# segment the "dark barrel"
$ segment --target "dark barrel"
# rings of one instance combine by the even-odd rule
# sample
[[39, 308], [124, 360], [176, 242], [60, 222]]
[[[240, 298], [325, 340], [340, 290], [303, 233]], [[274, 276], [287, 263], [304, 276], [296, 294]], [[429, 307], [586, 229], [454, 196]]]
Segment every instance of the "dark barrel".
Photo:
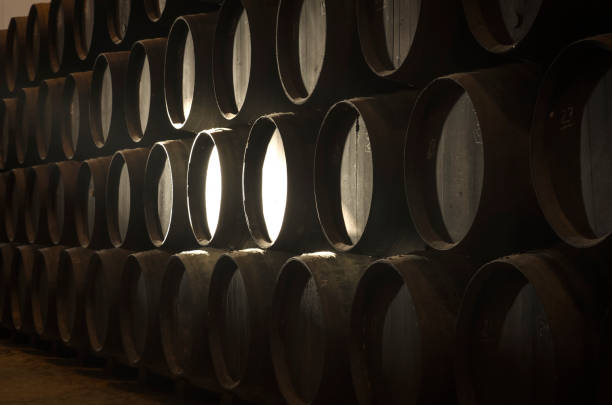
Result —
[[131, 49], [127, 71], [127, 81], [125, 91], [125, 99], [124, 106], [125, 118], [129, 135], [133, 142], [143, 145], [148, 145], [159, 140], [178, 137], [180, 133], [173, 128], [169, 121], [165, 111], [164, 90], [164, 57], [166, 50], [167, 38], [157, 38], [138, 41], [134, 43]]
[[436, 79], [422, 91], [412, 113], [405, 145], [405, 186], [410, 213], [417, 230], [425, 242], [435, 249], [468, 251], [490, 259], [498, 255], [537, 245], [551, 239], [550, 231], [544, 222], [533, 192], [528, 166], [529, 142], [529, 131], [538, 82], [538, 73], [532, 65], [514, 64], [472, 73], [460, 73]]
[[132, 143], [127, 130], [124, 111], [124, 94], [127, 83], [127, 71], [130, 52], [125, 51], [100, 54], [96, 59], [91, 83], [89, 113], [89, 122], [92, 139], [97, 147], [107, 153], [112, 152], [122, 147], [128, 146]]
[[26, 46], [24, 50], [26, 75], [29, 82], [37, 82], [49, 76], [51, 72], [49, 62], [49, 32], [48, 27], [50, 8], [50, 3], [38, 3], [32, 5], [27, 18], [26, 39]]
[[160, 323], [161, 337], [165, 358], [171, 373], [177, 377], [185, 378], [194, 385], [208, 390], [219, 391], [220, 387], [215, 375], [208, 344], [209, 325], [208, 320], [208, 298], [212, 272], [215, 264], [224, 251], [213, 249], [207, 249], [182, 252], [171, 257], [166, 268], [162, 283], [160, 303]]
[[125, 358], [121, 340], [121, 335], [119, 319], [119, 314], [123, 309], [119, 307], [119, 294], [124, 266], [128, 256], [132, 252], [121, 249], [109, 249], [95, 252], [90, 261], [85, 286], [85, 306], [86, 322], [90, 345], [94, 353], [107, 357], [121, 359]]
[[92, 159], [84, 161], [79, 168], [77, 179], [74, 211], [76, 231], [79, 243], [82, 247], [98, 249], [112, 247], [108, 233], [106, 213], [106, 189], [107, 175], [111, 160], [111, 157], [101, 157], [103, 158]]
[[612, 121], [609, 117], [612, 110], [612, 35], [602, 35], [577, 42], [565, 49], [557, 58], [547, 72], [540, 88], [531, 129], [531, 171], [534, 188], [541, 208], [550, 225], [565, 242], [576, 247], [592, 246], [607, 238], [612, 232], [612, 143], [608, 134], [612, 128]]
[[287, 251], [304, 250], [314, 250], [324, 247], [326, 243], [321, 231], [317, 218], [313, 186], [313, 167], [316, 138], [321, 120], [319, 115], [314, 116], [290, 113], [276, 113], [259, 118], [251, 128], [244, 155], [242, 180], [244, 210], [251, 235], [256, 244], [263, 249], [272, 247]]
[[86, 353], [90, 350], [89, 345], [85, 315], [86, 290], [85, 285], [89, 263], [94, 252], [88, 249], [78, 247], [64, 250], [60, 256], [60, 262], [57, 277], [56, 303], [58, 328], [62, 342], [80, 352]]
[[227, 120], [242, 123], [248, 123], [267, 113], [287, 110], [287, 101], [283, 94], [275, 62], [274, 48], [275, 36], [274, 28], [279, 0], [228, 0], [223, 3], [219, 12], [214, 38], [213, 59], [213, 81], [217, 103], [222, 116]]
[[7, 52], [8, 42], [7, 44], [8, 34], [8, 29], [4, 29], [0, 31], [0, 93], [3, 97], [9, 92], [7, 86], [7, 77], [6, 70], [8, 63], [7, 56], [8, 56]]
[[189, 157], [189, 164], [187, 176], [187, 193], [190, 224], [193, 233], [199, 245], [233, 249], [239, 249], [251, 243], [241, 199], [242, 192], [241, 187], [242, 158], [248, 134], [246, 127], [237, 129], [220, 129], [203, 131], [194, 140]]
[[368, 68], [360, 51], [355, 18], [355, 0], [279, 0], [278, 13], [276, 17], [276, 51], [277, 67], [286, 96], [295, 104], [309, 103], [325, 108], [337, 101], [346, 98], [365, 95], [375, 90], [374, 83], [377, 78]]
[[44, 80], [39, 87], [39, 91], [37, 103], [37, 117], [39, 123], [36, 129], [35, 142], [37, 146], [38, 158], [43, 161], [52, 161], [63, 160], [65, 157], [62, 143], [61, 128], [62, 106], [62, 96], [65, 85], [66, 78], [57, 78], [53, 79]]
[[[0, 199], [0, 212], [4, 213], [7, 209], [8, 204], [7, 199], [7, 183], [9, 172], [0, 172], [0, 195], [4, 196], [4, 198]], [[6, 233], [5, 220], [5, 215], [3, 214], [0, 217], [0, 244], [3, 242], [7, 242], [8, 238]]]
[[133, 42], [141, 38], [148, 38], [154, 35], [153, 24], [146, 16], [143, 1], [141, 0], [113, 0], [104, 2], [106, 10], [106, 19], [108, 36], [111, 40], [114, 46], [118, 46], [122, 48], [129, 48]]
[[351, 381], [348, 352], [349, 332], [349, 317], [352, 299], [360, 277], [372, 259], [366, 256], [346, 255], [327, 252], [318, 252], [294, 257], [285, 263], [279, 273], [272, 304], [270, 327], [270, 348], [276, 376], [282, 394], [289, 404], [323, 403], [355, 403], [355, 396]]
[[25, 204], [26, 182], [26, 173], [25, 169], [13, 169], [8, 174], [6, 181], [6, 192], [4, 196], [6, 203], [6, 207], [4, 213], [4, 221], [6, 236], [9, 242], [25, 242], [27, 239], [25, 228]]
[[10, 19], [7, 35], [6, 51], [5, 56], [6, 57], [5, 68], [7, 90], [12, 93], [26, 82], [25, 58], [26, 42], [27, 22], [28, 18], [24, 16], [22, 17], [14, 17]]
[[11, 303], [10, 290], [11, 290], [10, 279], [13, 266], [13, 262], [17, 245], [12, 243], [4, 243], [0, 245], [0, 326], [6, 329], [13, 329], [11, 313], [10, 307]]
[[219, 382], [224, 389], [230, 390], [242, 399], [262, 403], [272, 403], [280, 398], [271, 360], [269, 340], [269, 326], [273, 293], [276, 279], [282, 265], [292, 255], [277, 251], [264, 251], [257, 249], [248, 249], [225, 254], [217, 262], [214, 268], [210, 283], [208, 299], [209, 327], [209, 345], [215, 371]]
[[39, 86], [33, 87], [21, 88], [17, 90], [17, 104], [16, 149], [17, 161], [19, 165], [29, 165], [33, 163], [37, 160], [36, 142], [36, 136], [40, 122], [38, 115], [38, 106]]
[[83, 1], [67, 0], [51, 0], [49, 12], [48, 29], [48, 44], [49, 66], [52, 73], [67, 73], [80, 68], [80, 62], [76, 53], [74, 38], [74, 20], [76, 3], [83, 3]]
[[455, 372], [459, 404], [481, 404], [556, 403], [561, 404], [592, 403], [596, 394], [599, 324], [609, 303], [610, 280], [609, 269], [609, 249], [607, 261], [598, 252], [578, 251], [564, 247], [554, 250], [533, 252], [500, 258], [482, 266], [471, 280], [464, 295], [457, 323], [457, 332]]
[[382, 403], [391, 405], [406, 404], [450, 404], [455, 402], [455, 389], [452, 365], [454, 360], [455, 322], [463, 291], [475, 269], [464, 257], [453, 255], [435, 255], [431, 253], [419, 253], [382, 259], [373, 263], [362, 276], [354, 295], [350, 315], [349, 356], [354, 389], [360, 404]]
[[113, 46], [107, 31], [107, 18], [105, 9], [107, 1], [103, 0], [74, 0], [73, 17], [73, 40], [78, 58], [86, 68], [90, 69], [99, 53], [109, 50]]
[[11, 287], [10, 292], [11, 312], [14, 329], [18, 332], [33, 336], [35, 333], [32, 315], [31, 297], [32, 291], [32, 273], [34, 265], [34, 253], [41, 246], [35, 245], [22, 245], [15, 248], [15, 255], [12, 264], [12, 269], [10, 277], [10, 283]]
[[90, 158], [96, 156], [99, 152], [95, 145], [91, 135], [89, 116], [91, 83], [93, 71], [88, 71], [84, 72], [75, 72], [67, 75], [62, 96], [62, 107], [60, 121], [60, 127], [62, 147], [66, 159], [81, 159]]
[[167, 33], [175, 20], [181, 16], [198, 12], [216, 11], [223, 0], [202, 0], [198, 1], [186, 0], [174, 0], [170, 1], [164, 0], [142, 0], [147, 18], [152, 22], [154, 22], [156, 27], [163, 33]]
[[481, 55], [483, 51], [471, 36], [465, 22], [460, 0], [357, 0], [356, 5], [356, 17], [362, 54], [370, 68], [378, 76], [406, 84], [422, 87], [430, 80], [440, 75], [464, 70], [485, 62]]
[[1, 140], [0, 145], [1, 150], [0, 161], [0, 169], [7, 170], [17, 166], [16, 144], [19, 126], [17, 114], [18, 100], [15, 98], [3, 98], [0, 103], [0, 136]]
[[186, 249], [197, 244], [190, 228], [187, 201], [187, 174], [189, 154], [193, 139], [164, 141], [156, 143], [150, 150], [147, 161], [145, 173], [143, 196], [145, 222], [150, 240], [157, 247]]
[[61, 246], [53, 246], [53, 247], [37, 249], [34, 253], [34, 263], [32, 275], [32, 287], [31, 296], [32, 314], [35, 330], [38, 336], [46, 340], [60, 340], [57, 322], [56, 297], [57, 287], [57, 277], [59, 269], [61, 252], [67, 247]]
[[119, 298], [119, 306], [121, 310], [119, 315], [122, 341], [125, 354], [129, 365], [137, 367], [145, 366], [158, 372], [167, 372], [161, 342], [159, 320], [159, 310], [162, 281], [166, 265], [170, 257], [170, 253], [160, 250], [152, 250], [131, 254], [128, 258], [124, 267], [120, 285]]
[[130, 248], [134, 249], [150, 247], [151, 243], [146, 237], [147, 232], [145, 222], [143, 206], [144, 205], [143, 196], [145, 169], [149, 149], [145, 148], [134, 149], [119, 151], [114, 154], [107, 173], [106, 194], [106, 215], [108, 232], [111, 243], [114, 247]]
[[328, 242], [337, 250], [373, 255], [381, 255], [413, 251], [423, 247], [423, 243], [415, 231], [409, 218], [403, 188], [397, 177], [402, 170], [402, 145], [408, 122], [409, 112], [416, 99], [416, 92], [402, 92], [394, 95], [352, 99], [339, 102], [332, 107], [325, 117], [320, 129], [315, 152], [314, 175], [315, 195], [319, 220]]
[[49, 177], [47, 210], [48, 228], [52, 243], [56, 245], [60, 243], [71, 246], [77, 245], [78, 241], [75, 223], [75, 214], [77, 179], [80, 163], [71, 161], [52, 163], [49, 168]]
[[25, 168], [25, 195], [24, 214], [26, 238], [29, 243], [51, 244], [51, 240], [47, 225], [48, 221], [47, 207], [49, 203], [48, 197], [49, 177], [49, 173], [50, 169], [49, 165], [40, 165], [36, 166]]
[[215, 97], [215, 90], [213, 80], [213, 65], [212, 61], [213, 45], [211, 39], [214, 35], [218, 19], [218, 12], [211, 12], [192, 15], [185, 15], [176, 19], [169, 33], [165, 57], [164, 78], [165, 103], [167, 114], [171, 124], [175, 128], [194, 133], [198, 132], [204, 129], [217, 127], [224, 121], [219, 111]]
[[588, 0], [578, 3], [541, 0], [534, 0], [522, 2], [514, 1], [498, 1], [484, 2], [476, 0], [462, 0], [466, 19], [473, 35], [480, 45], [492, 53], [509, 55], [518, 58], [524, 58], [547, 61], [553, 57], [562, 47], [579, 38], [609, 31], [610, 25], [606, 16], [610, 11], [610, 4], [596, 0]]

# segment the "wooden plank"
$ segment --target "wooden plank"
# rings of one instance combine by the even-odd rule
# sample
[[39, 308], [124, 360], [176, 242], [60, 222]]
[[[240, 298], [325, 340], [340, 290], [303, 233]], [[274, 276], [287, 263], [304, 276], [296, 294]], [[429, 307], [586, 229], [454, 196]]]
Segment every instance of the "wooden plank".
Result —
[[188, 30], [185, 42], [182, 61], [183, 65], [182, 74], [182, 89], [183, 111], [185, 121], [189, 115], [192, 106], [195, 87], [195, 76], [196, 72], [194, 44], [192, 34]]
[[245, 100], [249, 82], [251, 66], [251, 44], [249, 23], [247, 14], [244, 9], [238, 21], [234, 37], [233, 52], [233, 73], [234, 95], [237, 111], [240, 111]]
[[326, 47], [326, 13], [325, 0], [303, 0], [299, 18], [298, 40], [300, 73], [304, 86], [309, 94], [314, 90], [320, 74], [323, 65]]
[[418, 25], [421, 7], [421, 0], [382, 0], [382, 22], [384, 29], [387, 51], [394, 68], [399, 68], [402, 64], [410, 51]]
[[121, 241], [125, 240], [126, 235], [130, 218], [130, 209], [131, 199], [130, 195], [131, 189], [127, 165], [124, 164], [121, 170], [118, 187], [117, 196], [117, 222], [118, 230], [120, 235]]
[[100, 96], [100, 116], [102, 127], [102, 134], [104, 142], [107, 140], [111, 124], [113, 112], [113, 97], [112, 78], [110, 68], [106, 66], [102, 79], [99, 98]]
[[140, 128], [142, 133], [144, 134], [147, 128], [151, 101], [151, 77], [148, 57], [145, 56], [144, 58], [139, 77], [139, 82], [138, 105], [140, 120]]
[[166, 236], [170, 226], [173, 204], [173, 182], [171, 169], [169, 159], [164, 158], [164, 165], [160, 175], [157, 187], [157, 209], [159, 221], [160, 232], [162, 239]]
[[476, 113], [467, 93], [463, 93], [451, 109], [443, 125], [437, 150], [436, 161], [436, 183], [438, 199], [443, 220], [452, 242], [460, 241], [469, 230], [477, 213], [481, 194], [484, 171], [484, 161], [481, 131]]

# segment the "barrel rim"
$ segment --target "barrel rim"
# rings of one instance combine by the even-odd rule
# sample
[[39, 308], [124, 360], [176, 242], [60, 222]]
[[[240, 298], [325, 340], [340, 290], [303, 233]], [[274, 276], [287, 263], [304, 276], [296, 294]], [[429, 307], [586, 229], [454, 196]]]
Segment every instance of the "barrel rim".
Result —
[[[107, 229], [109, 238], [113, 246], [117, 248], [123, 244], [127, 238], [132, 218], [132, 213], [134, 209], [133, 198], [132, 199], [133, 187], [131, 186], [132, 178], [132, 174], [122, 151], [116, 151], [112, 158], [108, 169], [106, 178], [105, 197], [106, 201]], [[126, 238], [121, 238], [118, 221], [119, 221], [117, 209], [117, 204], [112, 202], [118, 200], [118, 191], [121, 172], [124, 166], [128, 172], [128, 179], [130, 183], [130, 217], [127, 225]]]
[[111, 82], [111, 98], [114, 100], [116, 96], [112, 83], [113, 79], [113, 73], [106, 53], [100, 53], [97, 57], [94, 63], [90, 91], [89, 115], [90, 131], [91, 137], [95, 145], [99, 149], [104, 148], [109, 140], [114, 118], [114, 112], [112, 108], [109, 119], [109, 128], [107, 136], [105, 141], [101, 112], [101, 100], [102, 88], [106, 71], [108, 70]]
[[[567, 212], [564, 208], [560, 198], [553, 185], [552, 181], [555, 176], [548, 162], [555, 158], [565, 160], [576, 160], [575, 149], [558, 151], [558, 155], [549, 149], [547, 142], [552, 136], [546, 132], [546, 122], [550, 116], [549, 108], [559, 97], [558, 83], [569, 77], [584, 77], [583, 83], [594, 87], [600, 78], [585, 77], [585, 73], [595, 74], [595, 70], [592, 65], [581, 63], [585, 55], [592, 53], [592, 57], [600, 57], [608, 62], [608, 68], [612, 67], [612, 35], [605, 34], [577, 41], [566, 47], [554, 60], [546, 72], [541, 82], [538, 98], [534, 109], [533, 120], [530, 133], [530, 156], [531, 176], [534, 190], [541, 210], [550, 226], [562, 240], [573, 247], [582, 248], [590, 247], [600, 243], [609, 238], [612, 232], [599, 237], [594, 232], [582, 216], [587, 214], [584, 208], [579, 212]], [[609, 55], [604, 59], [604, 53]], [[571, 93], [571, 88], [566, 90]], [[582, 134], [578, 133], [578, 139]]]
[[[151, 116], [152, 110], [150, 107], [145, 128], [142, 128], [140, 120], [140, 105], [139, 88], [142, 71], [145, 64], [150, 64], [147, 48], [143, 41], [136, 41], [131, 47], [126, 75], [127, 79], [125, 90], [125, 97], [124, 110], [126, 121], [128, 135], [134, 143], [141, 142], [148, 132], [150, 132]], [[153, 101], [153, 95], [152, 93], [148, 103], [151, 105]], [[149, 83], [152, 91], [152, 83]]]

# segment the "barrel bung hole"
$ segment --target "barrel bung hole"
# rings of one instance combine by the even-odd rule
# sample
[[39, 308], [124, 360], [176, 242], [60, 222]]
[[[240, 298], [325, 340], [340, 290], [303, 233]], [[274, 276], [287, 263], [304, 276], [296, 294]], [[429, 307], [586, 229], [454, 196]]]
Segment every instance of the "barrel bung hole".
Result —
[[612, 129], [612, 71], [611, 68], [601, 78], [595, 86], [584, 106], [580, 128], [580, 161], [582, 196], [587, 219], [591, 229], [596, 238], [604, 237], [612, 232], [612, 140], [610, 136]]
[[281, 350], [280, 357], [280, 373], [288, 375], [290, 382], [290, 390], [305, 403], [311, 403], [316, 398], [322, 378], [325, 360], [326, 335], [325, 330], [330, 325], [326, 326], [317, 285], [308, 268], [299, 261], [293, 260], [285, 265], [279, 278], [274, 314], [274, 325], [280, 347], [274, 350]]
[[555, 397], [555, 370], [554, 341], [546, 312], [535, 288], [522, 274], [509, 265], [499, 264], [477, 292], [473, 305], [467, 315], [472, 316], [466, 329], [465, 341], [468, 346], [468, 365], [472, 378], [474, 390], [479, 403], [498, 403], [504, 405], [523, 403], [547, 403], [549, 399]]
[[368, 222], [372, 202], [373, 182], [373, 168], [372, 151], [367, 126], [360, 114], [356, 114], [346, 134], [341, 156], [340, 169], [340, 197], [341, 211], [345, 230], [351, 244], [355, 244], [360, 240]]

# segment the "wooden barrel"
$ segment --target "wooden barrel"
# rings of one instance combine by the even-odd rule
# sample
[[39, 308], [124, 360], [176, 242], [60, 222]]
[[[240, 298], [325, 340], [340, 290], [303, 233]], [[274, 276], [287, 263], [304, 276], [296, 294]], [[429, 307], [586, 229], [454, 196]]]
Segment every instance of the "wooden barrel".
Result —
[[174, 128], [198, 134], [202, 129], [220, 126], [224, 121], [220, 114], [215, 97], [215, 90], [213, 80], [213, 65], [211, 61], [213, 52], [213, 44], [211, 39], [214, 35], [218, 19], [218, 12], [179, 16], [172, 26], [168, 39], [164, 65], [164, 86], [166, 111], [171, 124]]
[[102, 149], [105, 153], [112, 152], [122, 147], [128, 146], [132, 143], [128, 135], [124, 111], [124, 94], [127, 83], [127, 70], [130, 51], [125, 51], [100, 54], [96, 59], [94, 67], [90, 93], [89, 122], [92, 138], [97, 148]]
[[86, 290], [85, 285], [89, 263], [94, 252], [88, 249], [78, 247], [63, 250], [60, 256], [60, 262], [57, 277], [56, 303], [58, 327], [60, 337], [63, 343], [77, 351], [85, 353], [89, 351], [89, 345], [85, 315]]
[[18, 101], [16, 98], [4, 98], [0, 103], [0, 117], [1, 133], [0, 131], [1, 140], [0, 147], [1, 145], [0, 165], [1, 169], [6, 170], [17, 167], [16, 142], [18, 135], [18, 121], [17, 117]]
[[17, 163], [20, 165], [32, 165], [36, 160], [36, 135], [40, 121], [38, 118], [38, 104], [39, 86], [33, 87], [21, 88], [17, 90], [17, 108], [16, 117], [17, 115], [16, 147]]
[[147, 158], [149, 149], [145, 148], [134, 149], [119, 151], [114, 154], [107, 173], [106, 194], [106, 213], [108, 234], [112, 245], [116, 247], [135, 249], [151, 247], [151, 243], [145, 236], [147, 231], [144, 216], [143, 186]]
[[360, 404], [384, 403], [392, 405], [412, 403], [431, 404], [450, 404], [456, 401], [453, 370], [455, 335], [455, 322], [463, 291], [475, 269], [466, 258], [456, 255], [438, 255], [431, 252], [392, 257], [375, 261], [361, 277], [353, 299], [350, 316], [349, 355], [354, 388]]
[[22, 245], [15, 248], [15, 255], [12, 264], [12, 268], [9, 282], [11, 286], [10, 292], [11, 312], [13, 326], [16, 331], [28, 335], [34, 335], [35, 333], [32, 315], [31, 297], [32, 291], [32, 274], [34, 263], [34, 252], [41, 247], [37, 245]]
[[242, 191], [241, 186], [242, 158], [248, 135], [246, 128], [236, 129], [219, 129], [203, 131], [195, 138], [190, 152], [187, 179], [187, 193], [190, 225], [197, 242], [202, 246], [207, 246], [234, 249], [239, 249], [252, 242], [248, 230], [241, 200]]
[[150, 38], [154, 33], [152, 22], [145, 16], [144, 2], [141, 0], [123, 0], [119, 1], [108, 1], [104, 2], [106, 10], [107, 35], [111, 40], [115, 47], [129, 48], [135, 41], [141, 38]]
[[8, 34], [8, 29], [4, 29], [0, 31], [0, 92], [3, 96], [9, 92], [7, 87], [6, 68], [8, 63], [7, 56], [7, 50], [8, 42], [7, 44]]
[[515, 64], [471, 73], [455, 74], [435, 80], [422, 91], [412, 113], [405, 145], [405, 188], [411, 216], [418, 232], [427, 244], [438, 250], [468, 251], [490, 260], [498, 255], [536, 246], [552, 239], [549, 229], [544, 222], [532, 189], [528, 168], [529, 130], [538, 82], [538, 73], [532, 65]]
[[370, 72], [360, 51], [355, 18], [355, 0], [279, 0], [278, 12], [276, 18], [276, 51], [277, 67], [285, 94], [295, 104], [310, 103], [326, 109], [335, 102], [344, 98], [367, 95], [375, 89], [376, 76]]
[[[49, 12], [48, 29], [48, 47], [49, 63], [50, 69], [53, 74], [66, 73], [76, 70], [80, 67], [80, 62], [77, 55], [74, 40], [74, 34], [75, 0], [51, 0]], [[84, 3], [78, 1], [75, 3]]]
[[147, 18], [162, 32], [167, 33], [177, 18], [190, 14], [200, 12], [205, 12], [216, 11], [224, 0], [203, 0], [196, 2], [188, 0], [176, 0], [169, 2], [166, 0], [143, 0], [144, 7]]
[[99, 152], [95, 145], [91, 135], [89, 116], [91, 83], [93, 71], [87, 71], [85, 72], [75, 72], [68, 75], [65, 82], [62, 98], [62, 107], [60, 121], [60, 129], [63, 152], [66, 159], [81, 159], [90, 158], [97, 155]]
[[322, 403], [355, 403], [355, 396], [351, 381], [348, 351], [349, 333], [349, 317], [352, 298], [361, 275], [372, 260], [368, 256], [344, 255], [327, 252], [319, 252], [293, 257], [285, 263], [279, 273], [272, 304], [270, 325], [270, 348], [276, 376], [281, 391], [288, 404]]
[[457, 323], [457, 332], [455, 374], [459, 404], [478, 404], [557, 403], [561, 404], [592, 403], [595, 393], [598, 331], [597, 326], [609, 302], [610, 280], [609, 259], [603, 260], [592, 252], [577, 252], [564, 247], [556, 250], [533, 252], [500, 258], [483, 266], [471, 280], [464, 295]]
[[280, 398], [271, 360], [268, 333], [273, 293], [277, 276], [283, 264], [291, 255], [277, 251], [264, 251], [257, 249], [248, 249], [225, 254], [217, 262], [214, 268], [210, 283], [208, 301], [209, 325], [209, 345], [215, 371], [219, 382], [224, 389], [230, 390], [242, 399], [260, 403], [272, 403]]
[[125, 354], [129, 365], [136, 367], [145, 366], [158, 372], [167, 373], [167, 366], [163, 357], [161, 342], [159, 320], [159, 308], [163, 274], [171, 254], [161, 250], [152, 250], [131, 254], [128, 258], [124, 267], [120, 285], [119, 300], [119, 306], [121, 310], [119, 315], [122, 341]]
[[251, 123], [260, 116], [269, 113], [289, 110], [289, 106], [283, 93], [275, 64], [274, 45], [276, 11], [280, 0], [228, 0], [223, 3], [220, 9], [214, 36], [213, 55], [213, 80], [217, 104], [224, 119], [239, 123]]
[[109, 237], [107, 225], [106, 210], [106, 191], [107, 173], [110, 166], [111, 157], [100, 158], [87, 160], [81, 164], [77, 176], [75, 203], [74, 210], [76, 231], [79, 243], [82, 247], [97, 249], [112, 247]]
[[181, 134], [172, 127], [168, 120], [165, 109], [164, 92], [164, 81], [163, 70], [167, 39], [163, 38], [136, 41], [131, 49], [127, 71], [127, 81], [125, 91], [125, 118], [129, 135], [133, 142], [143, 145], [149, 145], [156, 141], [176, 137]]
[[217, 391], [221, 389], [215, 375], [208, 344], [208, 298], [212, 272], [215, 264], [224, 251], [213, 249], [186, 251], [172, 256], [168, 262], [162, 282], [160, 304], [160, 321], [161, 339], [165, 357], [169, 370], [174, 376], [186, 379], [196, 386], [213, 391]]
[[26, 79], [25, 60], [27, 22], [28, 18], [24, 16], [22, 17], [14, 17], [10, 19], [7, 35], [6, 60], [5, 69], [7, 90], [12, 93], [25, 83]]
[[0, 325], [6, 329], [13, 329], [10, 307], [10, 291], [11, 287], [10, 282], [11, 271], [12, 271], [15, 252], [17, 245], [12, 243], [4, 243], [0, 245], [0, 264], [1, 268], [0, 275]]
[[62, 160], [65, 158], [60, 131], [62, 112], [62, 96], [65, 85], [65, 78], [57, 78], [44, 80], [39, 87], [39, 91], [37, 103], [37, 117], [39, 122], [35, 136], [35, 141], [37, 148], [38, 159], [42, 161], [53, 161]]
[[47, 210], [48, 228], [50, 237], [53, 244], [62, 244], [70, 246], [78, 245], [78, 241], [75, 222], [75, 214], [77, 177], [80, 166], [80, 162], [69, 161], [50, 164], [49, 170], [49, 177]]
[[146, 164], [143, 194], [144, 214], [148, 235], [153, 245], [157, 247], [185, 249], [196, 245], [193, 233], [190, 230], [187, 202], [187, 173], [189, 153], [194, 139], [157, 142], [150, 150]]
[[25, 188], [24, 215], [26, 238], [29, 243], [50, 244], [51, 240], [48, 227], [47, 207], [49, 203], [48, 197], [49, 177], [50, 168], [49, 165], [40, 165], [36, 166], [25, 168]]
[[517, 58], [548, 61], [563, 47], [574, 40], [594, 34], [608, 32], [610, 28], [609, 21], [605, 16], [610, 10], [610, 5], [596, 0], [588, 0], [580, 3], [564, 2], [553, 2], [538, 0], [523, 2], [480, 2], [476, 0], [462, 0], [466, 19], [473, 35], [480, 45], [490, 52], [512, 56]]
[[112, 43], [108, 35], [107, 31], [106, 1], [94, 0], [75, 0], [73, 11], [73, 40], [77, 55], [83, 66], [91, 67], [99, 53], [106, 51], [112, 47]]
[[48, 27], [50, 8], [50, 3], [37, 3], [31, 5], [27, 19], [26, 36], [26, 47], [22, 50], [24, 51], [26, 75], [28, 82], [37, 82], [49, 76], [51, 72], [49, 62], [49, 31]]
[[485, 65], [487, 61], [482, 57], [482, 50], [470, 34], [465, 22], [460, 1], [454, 0], [436, 0], [432, 1], [410, 0], [358, 0], [355, 5], [358, 32], [362, 53], [371, 70], [378, 76], [406, 84], [422, 87], [430, 80], [441, 75]]
[[612, 147], [609, 141], [609, 99], [612, 95], [609, 89], [612, 82], [612, 34], [589, 38], [572, 44], [559, 55], [547, 72], [541, 86], [533, 117], [531, 132], [531, 171], [533, 183], [540, 206], [549, 224], [565, 242], [576, 247], [586, 247], [600, 243], [612, 233], [612, 211], [609, 206], [612, 201], [611, 169]]
[[6, 182], [6, 195], [5, 193], [6, 208], [4, 212], [4, 220], [6, 235], [9, 242], [25, 242], [27, 238], [25, 230], [25, 217], [24, 213], [26, 184], [26, 176], [25, 169], [14, 169], [9, 172]]
[[95, 252], [90, 261], [87, 276], [85, 291], [85, 307], [86, 321], [90, 345], [94, 353], [109, 358], [121, 359], [125, 357], [122, 346], [119, 319], [120, 310], [119, 301], [120, 284], [125, 263], [128, 257], [132, 252], [121, 249], [108, 249]]
[[315, 115], [284, 113], [276, 113], [259, 118], [251, 128], [244, 155], [242, 180], [244, 210], [251, 235], [256, 244], [262, 248], [275, 248], [289, 251], [322, 249], [326, 244], [317, 218], [313, 188], [313, 169], [315, 145], [318, 128], [321, 122], [321, 115]]
[[408, 113], [416, 98], [416, 93], [411, 91], [388, 96], [350, 99], [335, 104], [327, 113], [320, 129], [315, 152], [314, 175], [315, 195], [319, 220], [328, 242], [337, 250], [372, 255], [393, 254], [421, 249], [423, 245], [408, 217], [404, 192], [397, 176], [402, 170], [402, 143], [408, 123]]
[[53, 246], [53, 247], [37, 249], [34, 253], [34, 263], [32, 275], [32, 287], [31, 296], [32, 314], [35, 331], [41, 339], [55, 341], [60, 339], [57, 324], [56, 295], [57, 289], [57, 277], [59, 269], [61, 252], [67, 248], [64, 246]]

